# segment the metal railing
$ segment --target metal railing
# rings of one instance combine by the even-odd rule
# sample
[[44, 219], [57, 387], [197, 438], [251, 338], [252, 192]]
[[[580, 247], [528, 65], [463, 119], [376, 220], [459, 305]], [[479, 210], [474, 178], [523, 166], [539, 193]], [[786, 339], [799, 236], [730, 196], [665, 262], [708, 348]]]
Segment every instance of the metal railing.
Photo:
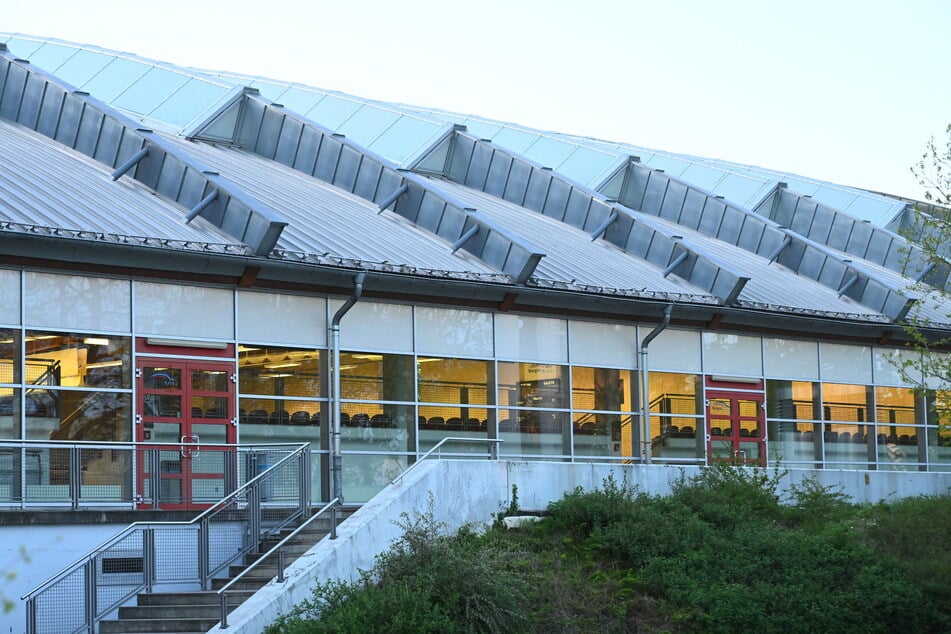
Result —
[[232, 588], [263, 562], [276, 554], [277, 580], [280, 584], [284, 582], [285, 561], [285, 547], [288, 542], [299, 534], [325, 513], [329, 511], [330, 515], [329, 538], [337, 539], [337, 512], [340, 502], [339, 498], [335, 498], [320, 509], [281, 540], [217, 591], [220, 605], [220, 628], [225, 630], [228, 626], [227, 620], [228, 608], [228, 594], [233, 591]]
[[251, 552], [259, 550], [263, 541], [299, 519], [308, 517], [310, 510], [311, 456], [309, 443], [292, 446], [272, 445], [248, 451], [248, 478], [244, 484], [188, 522], [137, 522], [131, 525], [25, 595], [28, 634], [48, 633], [69, 634], [83, 631], [95, 634], [98, 623], [139, 592], [152, 592], [155, 585], [168, 584], [188, 585], [196, 589], [209, 589], [213, 577]]
[[445, 437], [419, 458], [405, 469], [395, 478], [389, 484], [395, 484], [399, 482], [413, 469], [431, 455], [435, 453], [440, 458], [443, 445], [451, 441], [466, 443], [489, 444], [489, 450], [488, 459], [493, 460], [498, 460], [498, 445], [502, 443], [503, 439], [483, 438], [453, 437]]

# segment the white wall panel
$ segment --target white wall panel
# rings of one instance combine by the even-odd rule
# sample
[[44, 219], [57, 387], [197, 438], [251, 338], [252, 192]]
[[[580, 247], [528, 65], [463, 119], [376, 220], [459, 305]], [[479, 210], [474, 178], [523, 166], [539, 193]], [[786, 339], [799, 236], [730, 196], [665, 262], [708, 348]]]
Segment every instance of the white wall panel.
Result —
[[67, 328], [73, 331], [96, 330], [130, 332], [131, 294], [129, 281], [73, 275], [63, 275], [27, 272], [25, 276], [25, 302], [27, 326], [51, 328]]
[[825, 382], [834, 382], [854, 384], [872, 384], [872, 357], [870, 347], [862, 346], [828, 343], [820, 343], [821, 375], [821, 380]]
[[239, 291], [238, 296], [238, 341], [252, 342], [281, 343], [311, 347], [324, 347], [327, 342], [326, 299], [296, 295]]
[[705, 332], [702, 337], [704, 354], [703, 358], [704, 372], [708, 374], [723, 374], [741, 376], [757, 377], [762, 375], [762, 351], [760, 338], [726, 333]]
[[416, 319], [416, 350], [418, 354], [460, 357], [474, 357], [491, 358], [493, 354], [493, 322], [491, 313], [465, 310], [424, 307], [417, 307], [415, 311]]
[[142, 335], [164, 335], [210, 339], [221, 339], [232, 340], [234, 336], [234, 295], [231, 290], [187, 285], [136, 282], [134, 286], [135, 298], [135, 333]]
[[634, 368], [637, 363], [637, 340], [635, 327], [618, 324], [603, 324], [592, 322], [571, 320], [569, 324], [569, 333], [570, 359], [573, 364], [581, 365]]
[[765, 377], [804, 380], [818, 380], [819, 376], [818, 361], [818, 346], [816, 342], [781, 339], [763, 338]]
[[[412, 306], [358, 301], [342, 318], [340, 325], [340, 335], [342, 350], [373, 350], [411, 353], [413, 348]], [[345, 304], [345, 300], [330, 300], [329, 312], [331, 320], [338, 309]]]
[[495, 316], [495, 331], [496, 353], [498, 358], [525, 361], [542, 361], [560, 363], [567, 363], [567, 320], [506, 314]]
[[[700, 332], [696, 331], [681, 330], [669, 328], [661, 332], [648, 346], [649, 366], [650, 371], [658, 370], [680, 372], [702, 372]], [[638, 349], [639, 353], [641, 341], [652, 331], [653, 327], [647, 326], [639, 326]]]
[[20, 324], [20, 271], [4, 269], [0, 269], [0, 323], [15, 325]]

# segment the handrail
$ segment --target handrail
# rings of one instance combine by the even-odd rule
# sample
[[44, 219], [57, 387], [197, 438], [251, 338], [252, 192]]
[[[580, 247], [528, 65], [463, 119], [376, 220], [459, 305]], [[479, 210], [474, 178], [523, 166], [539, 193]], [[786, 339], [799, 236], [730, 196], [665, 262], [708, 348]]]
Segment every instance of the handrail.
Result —
[[405, 469], [395, 478], [389, 484], [395, 484], [403, 479], [405, 475], [421, 463], [443, 445], [450, 441], [466, 442], [473, 443], [486, 443], [491, 444], [489, 459], [497, 459], [498, 444], [505, 442], [501, 439], [485, 438], [451, 437], [446, 437], [442, 439], [428, 451]]
[[[83, 446], [94, 448], [102, 446], [110, 447], [124, 447], [145, 446], [150, 447], [181, 446], [179, 442], [169, 443], [146, 441], [98, 441], [64, 440], [0, 439], [0, 445], [28, 445], [49, 446], [53, 448], [67, 448], [71, 446]], [[246, 444], [209, 442], [201, 444], [205, 446], [222, 447], [230, 447], [242, 449], [253, 448], [289, 447], [300, 448], [302, 443], [262, 443]]]
[[[221, 508], [222, 504], [229, 503], [240, 494], [244, 494], [249, 487], [267, 475], [267, 471], [250, 479], [235, 491], [213, 505], [191, 520], [187, 521], [159, 522], [134, 522], [121, 531], [78, 558], [76, 561], [23, 595], [20, 600], [30, 599], [56, 581], [70, 574], [87, 563], [96, 555], [132, 532], [138, 529], [153, 526], [191, 525], [200, 523], [209, 514]], [[306, 451], [309, 446], [309, 442], [297, 445], [292, 445], [298, 448], [274, 464], [269, 471], [278, 467], [295, 456], [300, 451]]]
[[220, 625], [221, 629], [227, 629], [227, 593], [233, 585], [262, 562], [277, 551], [279, 555], [277, 578], [279, 582], [283, 582], [283, 546], [327, 510], [331, 510], [331, 520], [330, 539], [336, 539], [337, 509], [339, 505], [339, 498], [335, 498], [301, 524], [279, 542], [242, 571], [217, 591], [221, 608], [221, 618]]

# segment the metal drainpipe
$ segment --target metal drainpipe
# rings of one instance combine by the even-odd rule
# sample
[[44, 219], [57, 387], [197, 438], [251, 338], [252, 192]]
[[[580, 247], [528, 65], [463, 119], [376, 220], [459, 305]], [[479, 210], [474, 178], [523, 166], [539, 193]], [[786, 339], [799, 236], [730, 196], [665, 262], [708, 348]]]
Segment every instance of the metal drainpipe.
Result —
[[332, 498], [337, 498], [340, 504], [344, 502], [342, 491], [342, 461], [340, 445], [340, 413], [341, 409], [340, 394], [340, 322], [343, 317], [361, 297], [366, 272], [362, 271], [355, 276], [353, 293], [347, 301], [334, 315], [330, 329], [332, 358], [331, 363], [330, 402], [331, 410], [330, 433], [331, 455], [331, 478], [333, 485]]
[[669, 324], [673, 305], [669, 304], [664, 308], [663, 319], [644, 339], [641, 343], [640, 352], [640, 365], [642, 384], [641, 392], [642, 408], [641, 433], [641, 443], [645, 464], [651, 464], [651, 444], [649, 424], [650, 414], [649, 387], [648, 347], [652, 340], [658, 336]]

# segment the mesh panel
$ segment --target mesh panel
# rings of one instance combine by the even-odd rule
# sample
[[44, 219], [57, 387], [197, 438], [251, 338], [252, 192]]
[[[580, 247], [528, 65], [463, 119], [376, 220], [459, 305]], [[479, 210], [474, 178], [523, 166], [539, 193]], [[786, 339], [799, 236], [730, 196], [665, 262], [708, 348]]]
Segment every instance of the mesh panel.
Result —
[[156, 527], [154, 531], [155, 551], [155, 579], [156, 583], [183, 582], [197, 582], [199, 578], [199, 566], [198, 525], [193, 525], [168, 527]]
[[72, 632], [83, 626], [85, 619], [85, 572], [83, 568], [78, 568], [61, 579], [52, 587], [36, 598], [36, 618], [37, 632], [52, 632], [63, 633]]

